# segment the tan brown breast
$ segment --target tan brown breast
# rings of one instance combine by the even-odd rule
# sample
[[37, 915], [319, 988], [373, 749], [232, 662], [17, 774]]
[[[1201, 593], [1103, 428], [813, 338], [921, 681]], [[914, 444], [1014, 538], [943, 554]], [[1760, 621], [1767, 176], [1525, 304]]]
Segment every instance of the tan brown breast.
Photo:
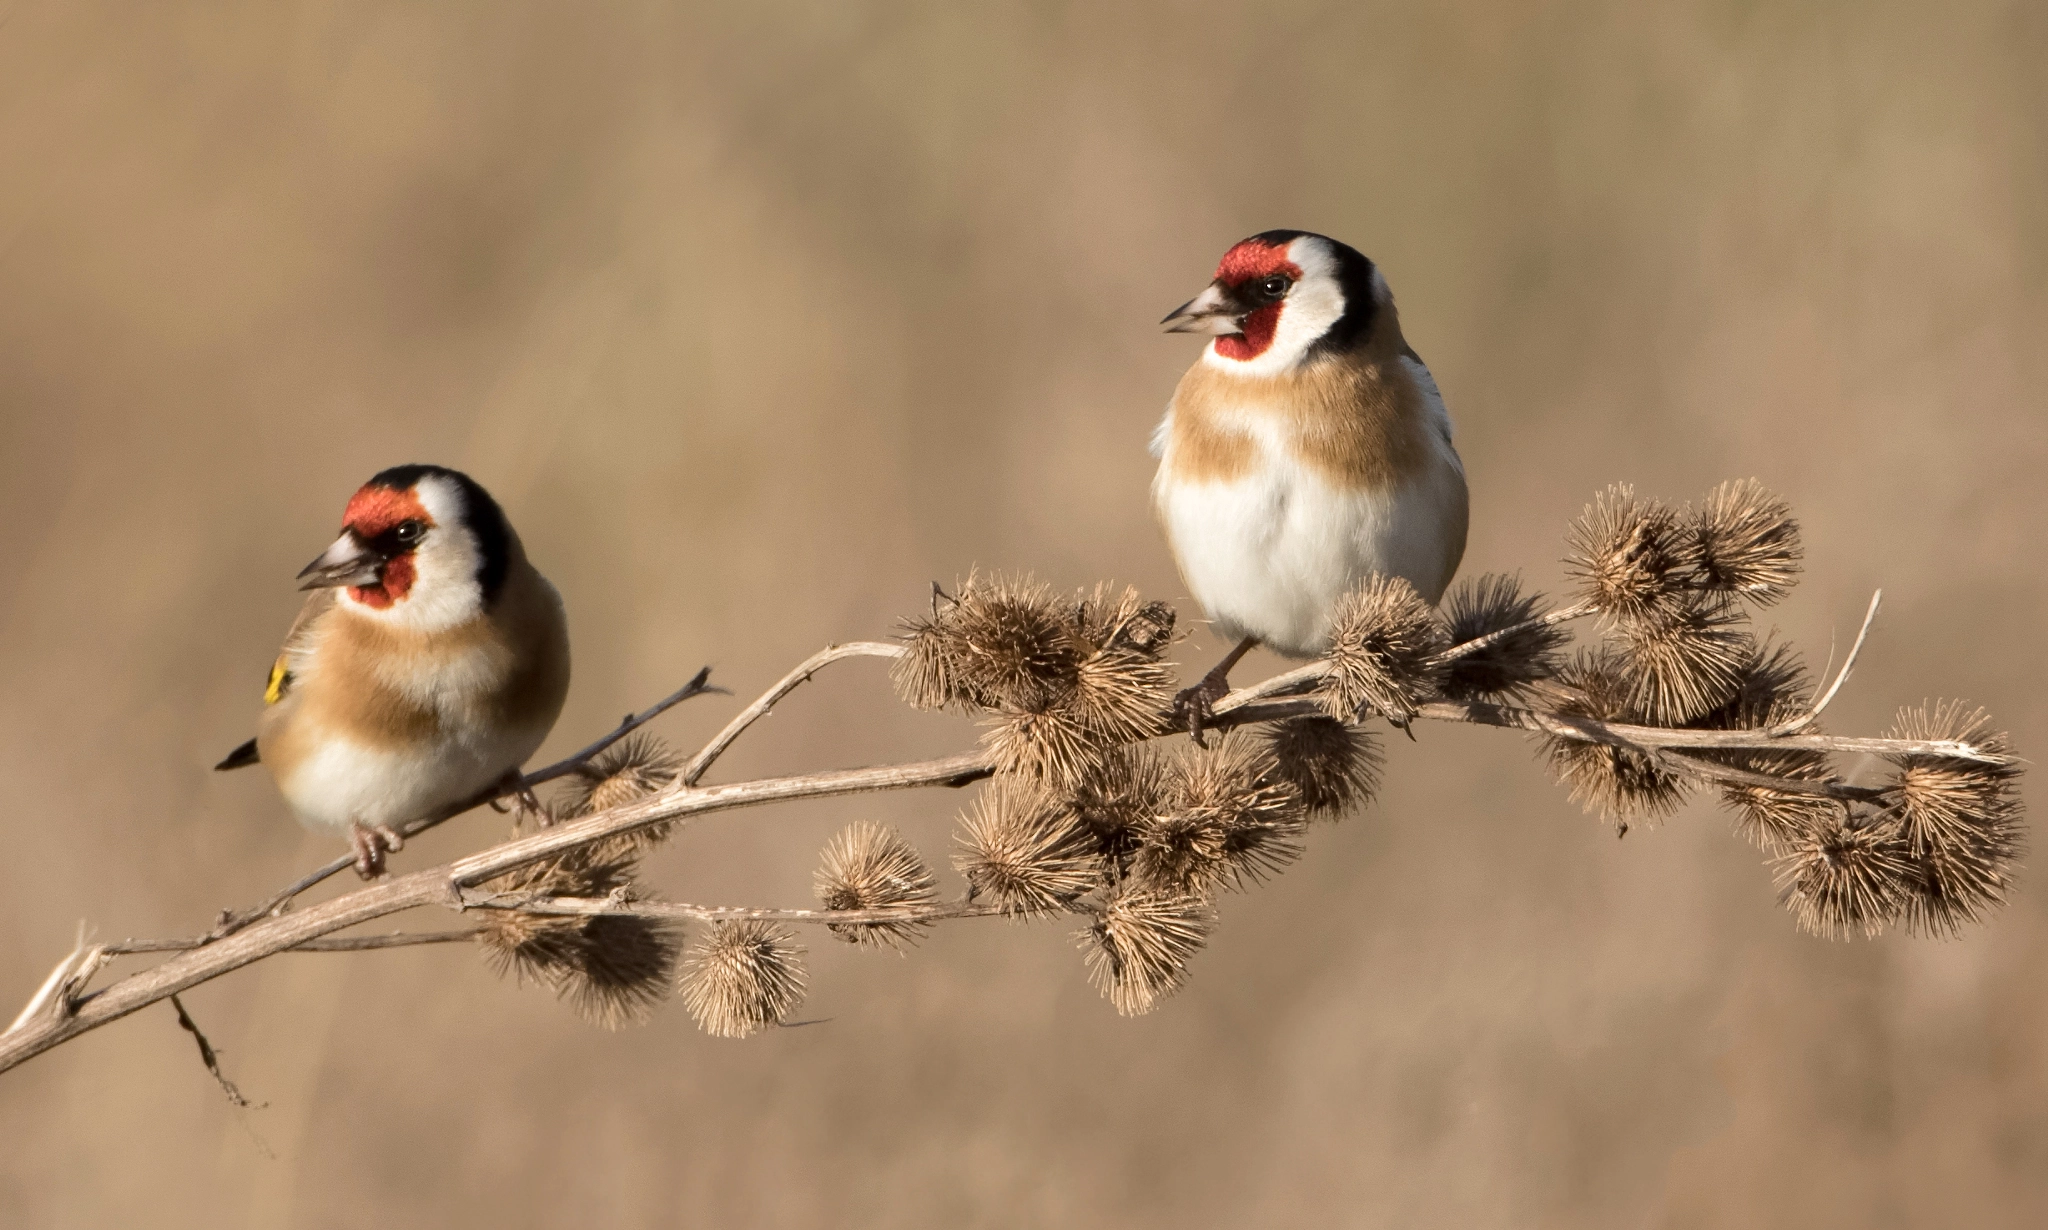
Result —
[[554, 588], [521, 559], [515, 563], [490, 615], [456, 628], [425, 634], [390, 625], [337, 602], [301, 629], [308, 654], [304, 673], [285, 700], [266, 712], [259, 735], [265, 759], [280, 766], [312, 750], [309, 742], [339, 736], [370, 749], [403, 752], [455, 734], [448, 726], [497, 730], [551, 726], [566, 696], [570, 663], [565, 621]]
[[1287, 428], [1284, 436], [1300, 461], [1343, 489], [1389, 489], [1428, 469], [1434, 450], [1423, 396], [1401, 358], [1405, 348], [1396, 323], [1387, 319], [1360, 350], [1313, 360], [1291, 371], [1273, 376], [1243, 376], [1200, 359], [1183, 377], [1173, 397], [1168, 480], [1228, 482], [1245, 476], [1256, 463], [1257, 444], [1244, 425], [1248, 415], [1268, 419]]

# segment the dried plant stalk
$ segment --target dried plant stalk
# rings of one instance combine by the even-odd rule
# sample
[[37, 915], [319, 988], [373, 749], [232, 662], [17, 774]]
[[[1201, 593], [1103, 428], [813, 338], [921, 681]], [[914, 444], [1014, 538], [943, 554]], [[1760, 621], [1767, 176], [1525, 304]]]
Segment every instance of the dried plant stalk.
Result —
[[[1737, 604], [1773, 602], [1796, 580], [1798, 531], [1782, 502], [1750, 483], [1725, 486], [1682, 515], [1620, 487], [1603, 493], [1573, 529], [1570, 563], [1586, 599], [1549, 612], [1505, 577], [1460, 586], [1440, 618], [1403, 583], [1374, 578], [1345, 600], [1328, 657], [1219, 699], [1210, 728], [1229, 732], [1215, 747], [1162, 755], [1147, 744], [1172, 729], [1164, 651], [1173, 641], [1172, 608], [1108, 586], [1063, 599], [1027, 577], [973, 577], [907, 628], [906, 644], [846, 643], [814, 654], [735, 717], [681, 769], [665, 746], [629, 736], [673, 704], [708, 691], [708, 672], [572, 757], [520, 779], [520, 791], [571, 778], [540, 827], [456, 861], [289, 910], [301, 893], [351, 864], [344, 856], [200, 937], [81, 946], [54, 969], [0, 1042], [0, 1069], [241, 966], [286, 951], [353, 951], [473, 939], [502, 970], [545, 983], [601, 1024], [641, 1019], [676, 984], [680, 919], [711, 923], [679, 974], [687, 1009], [711, 1033], [741, 1037], [783, 1020], [802, 999], [800, 952], [783, 923], [823, 925], [856, 942], [905, 942], [939, 920], [1082, 913], [1089, 975], [1122, 1013], [1146, 1012], [1178, 987], [1213, 925], [1219, 890], [1244, 887], [1300, 857], [1308, 815], [1335, 815], [1371, 800], [1380, 749], [1351, 719], [1367, 706], [1402, 725], [1419, 716], [1531, 731], [1576, 799], [1622, 823], [1671, 813], [1691, 783], [1706, 783], [1768, 852], [1785, 901], [1804, 928], [1829, 937], [1876, 933], [1893, 923], [1945, 937], [1984, 917], [2008, 895], [2023, 836], [2017, 757], [1981, 712], [1954, 701], [1907, 711], [1884, 739], [1820, 734], [1817, 719], [1848, 676], [1871, 622], [1817, 701], [1796, 654], [1748, 634]], [[901, 838], [877, 825], [854, 826], [826, 848], [817, 911], [652, 902], [634, 880], [638, 850], [691, 818], [757, 804], [885, 790], [964, 785], [993, 776], [963, 819], [955, 864], [970, 883], [966, 899], [939, 903], [929, 870]], [[896, 684], [911, 704], [974, 711], [989, 720], [988, 750], [921, 762], [698, 786], [705, 769], [780, 699], [832, 661], [894, 657]], [[477, 910], [476, 929], [345, 938], [334, 933], [403, 911], [434, 906]], [[1890, 761], [1893, 776], [1873, 786], [1843, 780], [1833, 758], [1870, 753]], [[1565, 622], [1600, 612], [1602, 641], [1559, 664]], [[89, 984], [116, 953], [176, 954], [94, 991]], [[408, 823], [408, 837], [457, 813], [452, 809]]]

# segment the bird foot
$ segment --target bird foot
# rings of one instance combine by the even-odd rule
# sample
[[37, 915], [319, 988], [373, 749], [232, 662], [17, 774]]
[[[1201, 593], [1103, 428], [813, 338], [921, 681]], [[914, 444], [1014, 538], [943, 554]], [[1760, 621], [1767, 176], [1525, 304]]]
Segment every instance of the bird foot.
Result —
[[[516, 768], [506, 772], [497, 785], [499, 794], [489, 801], [489, 806], [498, 813], [515, 812], [514, 825], [522, 825], [528, 815], [537, 816], [540, 827], [546, 827], [551, 823], [551, 819], [538, 797], [530, 787], [522, 785], [522, 776]], [[512, 806], [508, 807], [503, 800], [512, 799]]]
[[1227, 676], [1212, 672], [1197, 684], [1178, 693], [1173, 703], [1172, 716], [1177, 724], [1184, 723], [1196, 746], [1207, 747], [1202, 733], [1214, 715], [1214, 703], [1229, 693]]
[[358, 823], [351, 828], [351, 841], [355, 854], [355, 871], [364, 880], [376, 879], [386, 872], [386, 852], [396, 853], [404, 846], [403, 836], [393, 827], [386, 825], [367, 826]]

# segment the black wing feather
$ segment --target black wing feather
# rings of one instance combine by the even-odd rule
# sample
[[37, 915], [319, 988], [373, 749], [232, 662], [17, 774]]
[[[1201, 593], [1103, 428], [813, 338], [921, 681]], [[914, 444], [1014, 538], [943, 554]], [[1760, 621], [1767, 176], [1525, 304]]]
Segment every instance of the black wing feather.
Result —
[[215, 771], [226, 771], [242, 768], [259, 763], [260, 759], [256, 738], [251, 738], [228, 754], [223, 760], [214, 766]]

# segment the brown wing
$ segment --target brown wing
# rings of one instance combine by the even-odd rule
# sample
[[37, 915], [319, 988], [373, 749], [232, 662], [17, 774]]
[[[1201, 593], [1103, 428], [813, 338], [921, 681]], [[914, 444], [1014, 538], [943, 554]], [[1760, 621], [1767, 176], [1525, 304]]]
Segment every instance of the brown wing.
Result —
[[[283, 644], [270, 669], [264, 693], [265, 706], [278, 704], [288, 694], [293, 679], [292, 660], [310, 649], [314, 630], [320, 618], [335, 606], [336, 590], [323, 588], [310, 593], [287, 633]], [[260, 759], [256, 739], [252, 738], [233, 751], [213, 768], [217, 771], [227, 771], [259, 763]]]

